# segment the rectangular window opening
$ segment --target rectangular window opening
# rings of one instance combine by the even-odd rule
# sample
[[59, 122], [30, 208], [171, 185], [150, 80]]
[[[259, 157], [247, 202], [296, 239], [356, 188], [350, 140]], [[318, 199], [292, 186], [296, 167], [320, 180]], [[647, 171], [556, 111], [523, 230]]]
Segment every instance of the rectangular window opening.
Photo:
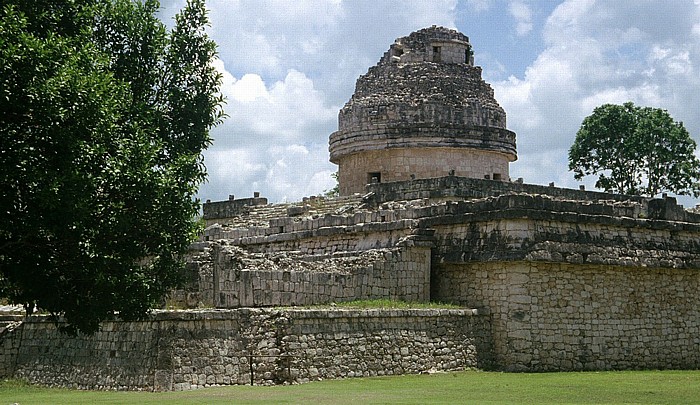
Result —
[[502, 178], [500, 173], [493, 173], [493, 180], [498, 180], [499, 182]]
[[379, 172], [369, 172], [367, 178], [367, 182], [370, 184], [380, 183], [381, 181], [381, 173]]
[[433, 62], [440, 62], [441, 60], [441, 47], [437, 46], [433, 46]]

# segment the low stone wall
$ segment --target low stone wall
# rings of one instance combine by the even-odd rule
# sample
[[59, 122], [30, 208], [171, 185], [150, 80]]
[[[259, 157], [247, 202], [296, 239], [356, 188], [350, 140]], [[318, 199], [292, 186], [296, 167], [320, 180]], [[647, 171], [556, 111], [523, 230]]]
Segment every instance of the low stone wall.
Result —
[[700, 312], [696, 299], [700, 284], [700, 273], [695, 269], [680, 269], [532, 262], [487, 262], [483, 263], [444, 264], [435, 269], [435, 279], [439, 280], [437, 299], [459, 303], [476, 308], [488, 308], [492, 317], [492, 330], [496, 361], [500, 368], [511, 371], [550, 371], [648, 369], [700, 369]]
[[32, 383], [87, 389], [150, 390], [185, 390], [214, 385], [299, 383], [317, 379], [414, 373], [436, 370], [453, 370], [471, 367], [486, 368], [492, 366], [488, 318], [470, 310], [297, 310], [240, 309], [222, 310], [159, 312], [143, 322], [105, 322], [101, 331], [90, 337], [70, 337], [60, 334], [53, 323], [40, 316], [31, 317], [20, 326], [2, 337], [4, 377], [22, 378]]
[[[275, 306], [298, 306], [367, 299], [392, 299], [410, 302], [429, 302], [430, 248], [425, 248], [385, 250], [378, 259], [367, 266], [361, 259], [359, 264], [353, 266], [352, 262], [340, 262], [337, 267], [331, 264], [323, 271], [286, 271], [259, 269], [244, 270], [220, 266], [214, 289], [215, 307], [225, 308]], [[345, 269], [342, 264], [348, 265]]]
[[546, 195], [550, 197], [567, 199], [581, 202], [590, 201], [631, 201], [643, 203], [649, 199], [644, 197], [589, 191], [505, 181], [500, 181], [454, 176], [387, 183], [371, 184], [366, 187], [367, 192], [372, 194], [370, 201], [375, 205], [388, 201], [410, 200], [422, 198], [440, 199], [444, 198], [459, 199], [485, 198], [512, 193], [521, 193], [533, 195]]
[[259, 197], [256, 192], [256, 197], [251, 198], [235, 199], [233, 195], [230, 196], [228, 201], [222, 201], [214, 202], [208, 201], [203, 204], [203, 219], [206, 220], [221, 218], [231, 217], [239, 215], [251, 207], [262, 206], [269, 204], [267, 198]]
[[2, 345], [3, 357], [2, 377], [20, 378], [36, 384], [52, 386], [87, 389], [134, 390], [152, 390], [154, 386], [154, 375], [157, 370], [167, 364], [168, 360], [160, 356], [162, 338], [159, 320], [144, 322], [103, 322], [101, 331], [90, 337], [71, 337], [61, 334], [53, 323], [44, 316], [32, 316], [24, 321], [14, 330], [0, 337]]
[[344, 215], [325, 215], [321, 217], [299, 221], [293, 218], [286, 217], [269, 221], [269, 225], [264, 227], [233, 228], [215, 225], [206, 229], [202, 237], [203, 241], [229, 240], [231, 244], [245, 247], [251, 252], [261, 252], [298, 251], [308, 255], [315, 255], [357, 250], [365, 250], [375, 248], [393, 247], [403, 238], [411, 234], [410, 230], [415, 224], [411, 215], [413, 210], [383, 210], [371, 212], [367, 211]]
[[13, 334], [14, 330], [21, 325], [22, 316], [17, 316], [12, 314], [2, 315], [2, 326], [0, 326], [0, 377], [12, 375], [18, 352], [21, 341], [16, 334]]

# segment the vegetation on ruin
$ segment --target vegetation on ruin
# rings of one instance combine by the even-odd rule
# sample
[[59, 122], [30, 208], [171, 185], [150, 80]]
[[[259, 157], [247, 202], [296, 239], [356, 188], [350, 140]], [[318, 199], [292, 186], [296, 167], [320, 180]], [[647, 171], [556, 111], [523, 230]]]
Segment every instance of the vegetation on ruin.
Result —
[[700, 196], [700, 160], [695, 156], [696, 144], [682, 124], [674, 121], [668, 112], [659, 108], [639, 107], [630, 102], [621, 105], [607, 104], [595, 108], [591, 115], [585, 118], [569, 151], [569, 169], [574, 172], [574, 177], [579, 180], [588, 175], [599, 175], [594, 187], [610, 192], [625, 194], [653, 196], [666, 191], [681, 195], [689, 195]]
[[327, 304], [321, 304], [304, 307], [280, 307], [277, 309], [288, 309], [292, 310], [299, 309], [383, 309], [464, 309], [464, 307], [455, 304], [436, 302], [414, 302], [398, 300], [387, 298], [385, 299], [369, 299], [340, 302], [335, 302]]
[[463, 307], [452, 304], [433, 302], [411, 302], [389, 299], [373, 299], [369, 300], [357, 300], [345, 302], [334, 303], [334, 307], [352, 309], [458, 309]]
[[90, 403], [115, 404], [130, 403], [149, 404], [197, 404], [201, 403], [272, 404], [305, 403], [330, 404], [372, 403], [435, 404], [473, 403], [508, 404], [534, 403], [541, 404], [620, 404], [625, 403], [648, 404], [687, 404], [700, 403], [700, 371], [654, 371], [555, 373], [505, 373], [469, 371], [436, 374], [330, 380], [299, 385], [262, 387], [241, 386], [210, 388], [184, 392], [153, 393], [143, 392], [104, 392], [41, 388], [14, 381], [0, 382], [0, 397], [5, 403], [36, 404], [58, 404]]
[[202, 152], [211, 142], [209, 131], [223, 119], [220, 75], [211, 65], [217, 48], [204, 32], [208, 23], [204, 0], [189, 0], [170, 31], [155, 15], [160, 6], [157, 0], [7, 0], [0, 7], [0, 184], [3, 194], [0, 204], [0, 296], [31, 311], [36, 307], [68, 322], [66, 331], [90, 333], [98, 329], [100, 321], [116, 315], [125, 320], [142, 319], [177, 283], [182, 268], [181, 257], [195, 236], [199, 205], [194, 196], [205, 175]]
[[338, 177], [339, 173], [338, 171], [331, 173], [331, 179], [332, 177], [335, 181], [335, 185], [331, 189], [327, 189], [323, 191], [322, 195], [328, 198], [334, 198], [339, 196], [340, 195], [339, 188], [339, 181]]

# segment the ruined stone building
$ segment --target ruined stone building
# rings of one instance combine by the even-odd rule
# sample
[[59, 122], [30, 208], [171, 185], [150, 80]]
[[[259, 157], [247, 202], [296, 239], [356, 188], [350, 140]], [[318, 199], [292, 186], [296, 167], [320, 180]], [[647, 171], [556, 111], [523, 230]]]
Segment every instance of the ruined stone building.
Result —
[[355, 91], [352, 97], [339, 113], [338, 130], [331, 135], [329, 144], [330, 160], [338, 165], [338, 176], [341, 196], [364, 192], [366, 183], [389, 182], [441, 177], [449, 174], [462, 177], [507, 180], [509, 175], [508, 163], [516, 160], [515, 134], [506, 129], [506, 115], [495, 99], [493, 89], [481, 77], [481, 67], [474, 66], [473, 53], [468, 37], [455, 31], [433, 27], [396, 40], [378, 63], [357, 80]]
[[[378, 63], [358, 79], [355, 92], [339, 114], [338, 130], [329, 136], [330, 159], [339, 166], [340, 198], [310, 197], [292, 204], [270, 204], [260, 196], [204, 204], [205, 233], [191, 248], [189, 286], [172, 294], [170, 304], [199, 310], [161, 312], [145, 323], [108, 322], [95, 337], [72, 341], [58, 335], [51, 324], [36, 317], [1, 337], [0, 373], [58, 385], [131, 389], [187, 389], [216, 384], [303, 382], [315, 379], [475, 368], [520, 371], [700, 368], [700, 214], [684, 210], [673, 198], [656, 199], [524, 184], [510, 179], [508, 165], [516, 159], [515, 134], [506, 128], [506, 116], [474, 62], [468, 37], [453, 30], [432, 26], [396, 40]], [[354, 310], [308, 306], [377, 298], [422, 302], [435, 301], [460, 305], [460, 309]]]

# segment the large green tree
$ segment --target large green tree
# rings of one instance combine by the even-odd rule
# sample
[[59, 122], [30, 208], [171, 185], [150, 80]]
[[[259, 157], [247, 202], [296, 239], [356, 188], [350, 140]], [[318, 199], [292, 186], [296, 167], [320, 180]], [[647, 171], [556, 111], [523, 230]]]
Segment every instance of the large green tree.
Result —
[[68, 332], [95, 332], [101, 321], [116, 315], [125, 320], [142, 319], [180, 280], [182, 257], [195, 234], [199, 202], [193, 197], [205, 176], [202, 152], [210, 143], [209, 130], [222, 120], [222, 99], [219, 92], [220, 76], [211, 63], [216, 54], [215, 44], [206, 36], [207, 16], [203, 0], [189, 0], [170, 31], [156, 16], [160, 4], [155, 0], [5, 0], [0, 9], [0, 179], [3, 194], [0, 200], [0, 297], [30, 309], [37, 307], [65, 320], [64, 327]]
[[573, 171], [576, 179], [580, 180], [587, 175], [599, 175], [595, 187], [610, 192], [653, 196], [666, 191], [677, 194], [698, 196], [700, 192], [700, 162], [695, 155], [696, 144], [682, 124], [674, 121], [667, 111], [657, 108], [639, 107], [630, 102], [621, 105], [607, 104], [595, 108], [591, 115], [585, 118], [573, 144], [569, 151], [569, 169]]

